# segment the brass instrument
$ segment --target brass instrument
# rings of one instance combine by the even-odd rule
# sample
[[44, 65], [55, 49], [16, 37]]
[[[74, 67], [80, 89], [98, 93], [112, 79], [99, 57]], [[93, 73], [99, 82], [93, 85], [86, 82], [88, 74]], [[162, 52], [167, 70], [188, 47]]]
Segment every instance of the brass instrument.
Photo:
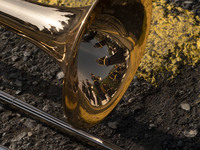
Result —
[[120, 100], [131, 82], [141, 61], [144, 51], [150, 26], [151, 18], [152, 0], [95, 0], [91, 5], [83, 7], [69, 7], [64, 3], [61, 5], [55, 5], [47, 4], [42, 1], [34, 0], [0, 0], [0, 24], [5, 27], [26, 38], [46, 52], [55, 59], [57, 63], [61, 66], [65, 75], [63, 89], [63, 102], [67, 118], [73, 125], [80, 128], [93, 126], [106, 117], [114, 108]]

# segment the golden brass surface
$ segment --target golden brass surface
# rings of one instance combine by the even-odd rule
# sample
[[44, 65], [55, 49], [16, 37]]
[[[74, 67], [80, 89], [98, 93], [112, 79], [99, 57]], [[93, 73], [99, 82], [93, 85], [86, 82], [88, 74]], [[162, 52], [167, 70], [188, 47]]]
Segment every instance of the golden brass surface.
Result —
[[89, 127], [94, 125], [106, 117], [114, 108], [120, 100], [131, 82], [139, 65], [144, 52], [146, 42], [150, 27], [152, 2], [151, 0], [96, 0], [91, 5], [84, 7], [69, 7], [63, 3], [45, 3], [45, 1], [35, 0], [1, 0], [0, 7], [0, 24], [14, 31], [18, 34], [30, 40], [53, 57], [62, 68], [65, 74], [63, 90], [63, 98], [66, 115], [69, 121], [74, 125], [78, 127]]
[[87, 14], [90, 13], [90, 9], [95, 5], [84, 7], [73, 8], [62, 6], [47, 5], [40, 2], [35, 2], [35, 0], [26, 0], [28, 1], [20, 0], [1, 0], [0, 9], [1, 13], [0, 14], [0, 20], [1, 24], [11, 29], [20, 35], [30, 40], [38, 46], [54, 57], [61, 65], [64, 70], [65, 70], [68, 60], [69, 53], [73, 50], [78, 39], [80, 33], [85, 23], [85, 19], [87, 18]]

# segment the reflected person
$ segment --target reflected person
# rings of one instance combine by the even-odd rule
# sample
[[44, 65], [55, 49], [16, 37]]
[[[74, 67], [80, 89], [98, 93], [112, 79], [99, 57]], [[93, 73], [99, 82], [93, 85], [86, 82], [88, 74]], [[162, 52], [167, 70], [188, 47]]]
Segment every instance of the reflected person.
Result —
[[126, 59], [127, 55], [126, 57], [125, 52], [124, 50], [120, 50], [118, 51], [113, 55], [109, 57], [107, 56], [103, 56], [105, 57], [100, 58], [97, 60], [96, 61], [99, 65], [103, 65], [108, 66], [116, 64], [120, 64], [126, 62]]
[[97, 31], [90, 31], [88, 34], [88, 35], [83, 36], [82, 41], [85, 42], [89, 42], [94, 39], [97, 33]]
[[[91, 79], [92, 79], [94, 83], [94, 87], [95, 87], [101, 100], [103, 101], [104, 100], [106, 100], [106, 97], [104, 93], [101, 88], [101, 84], [99, 83], [100, 79], [100, 77], [97, 77], [93, 74], [91, 74]], [[98, 105], [102, 105], [102, 102], [100, 101], [99, 100], [98, 98]]]
[[93, 89], [92, 91], [93, 87], [89, 82], [87, 78], [86, 81], [86, 82], [89, 94], [89, 99], [93, 101], [94, 104], [96, 104], [95, 99], [93, 93]]

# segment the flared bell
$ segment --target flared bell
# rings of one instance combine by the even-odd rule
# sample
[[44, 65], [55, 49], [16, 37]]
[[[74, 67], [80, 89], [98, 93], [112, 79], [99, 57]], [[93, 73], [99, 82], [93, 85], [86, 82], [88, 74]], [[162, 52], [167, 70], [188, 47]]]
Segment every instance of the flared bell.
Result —
[[60, 6], [45, 4], [37, 0], [1, 0], [0, 7], [0, 23], [4, 26], [14, 31], [18, 34], [28, 39], [35, 44], [40, 47], [54, 58], [61, 67], [65, 74], [63, 90], [63, 98], [64, 106], [67, 118], [74, 126], [81, 127], [89, 127], [94, 125], [102, 120], [110, 113], [120, 100], [131, 82], [135, 74], [143, 55], [149, 31], [151, 19], [151, 0], [95, 0], [90, 6], [82, 7], [67, 7], [64, 3]]

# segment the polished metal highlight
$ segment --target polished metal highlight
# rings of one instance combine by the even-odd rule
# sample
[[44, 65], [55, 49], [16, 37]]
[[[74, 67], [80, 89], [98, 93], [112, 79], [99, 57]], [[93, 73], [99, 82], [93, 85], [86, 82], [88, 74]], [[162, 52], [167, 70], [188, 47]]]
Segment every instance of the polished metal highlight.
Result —
[[[79, 130], [75, 128], [69, 124], [46, 113], [20, 100], [2, 91], [0, 91], [0, 102], [2, 102], [6, 104], [8, 104], [16, 109], [28, 114], [37, 119], [47, 124], [52, 126], [52, 127], [60, 130], [68, 134], [84, 141], [91, 145], [96, 147], [100, 149], [118, 150], [122, 150], [123, 149], [119, 147], [99, 138], [89, 134], [81, 130]], [[0, 145], [0, 150], [1, 150], [1, 146]]]
[[18, 34], [30, 40], [38, 46], [54, 57], [61, 64], [63, 64], [63, 69], [66, 67], [67, 57], [66, 53], [70, 53], [74, 49], [74, 45], [78, 39], [77, 36], [79, 36], [79, 32], [84, 24], [87, 15], [90, 11], [90, 8], [95, 6], [87, 7], [73, 8], [52, 6], [46, 5], [42, 3], [37, 3], [33, 0], [0, 0], [0, 23], [6, 27], [7, 27], [14, 31]]
[[61, 67], [65, 74], [63, 90], [63, 102], [67, 118], [75, 127], [89, 127], [95, 125], [107, 116], [114, 108], [120, 100], [131, 82], [135, 74], [143, 55], [150, 26], [151, 18], [152, 0], [95, 0], [90, 6], [82, 7], [69, 7], [65, 5], [49, 5], [37, 0], [0, 0], [0, 24], [14, 31], [18, 34], [28, 39], [53, 57]]

